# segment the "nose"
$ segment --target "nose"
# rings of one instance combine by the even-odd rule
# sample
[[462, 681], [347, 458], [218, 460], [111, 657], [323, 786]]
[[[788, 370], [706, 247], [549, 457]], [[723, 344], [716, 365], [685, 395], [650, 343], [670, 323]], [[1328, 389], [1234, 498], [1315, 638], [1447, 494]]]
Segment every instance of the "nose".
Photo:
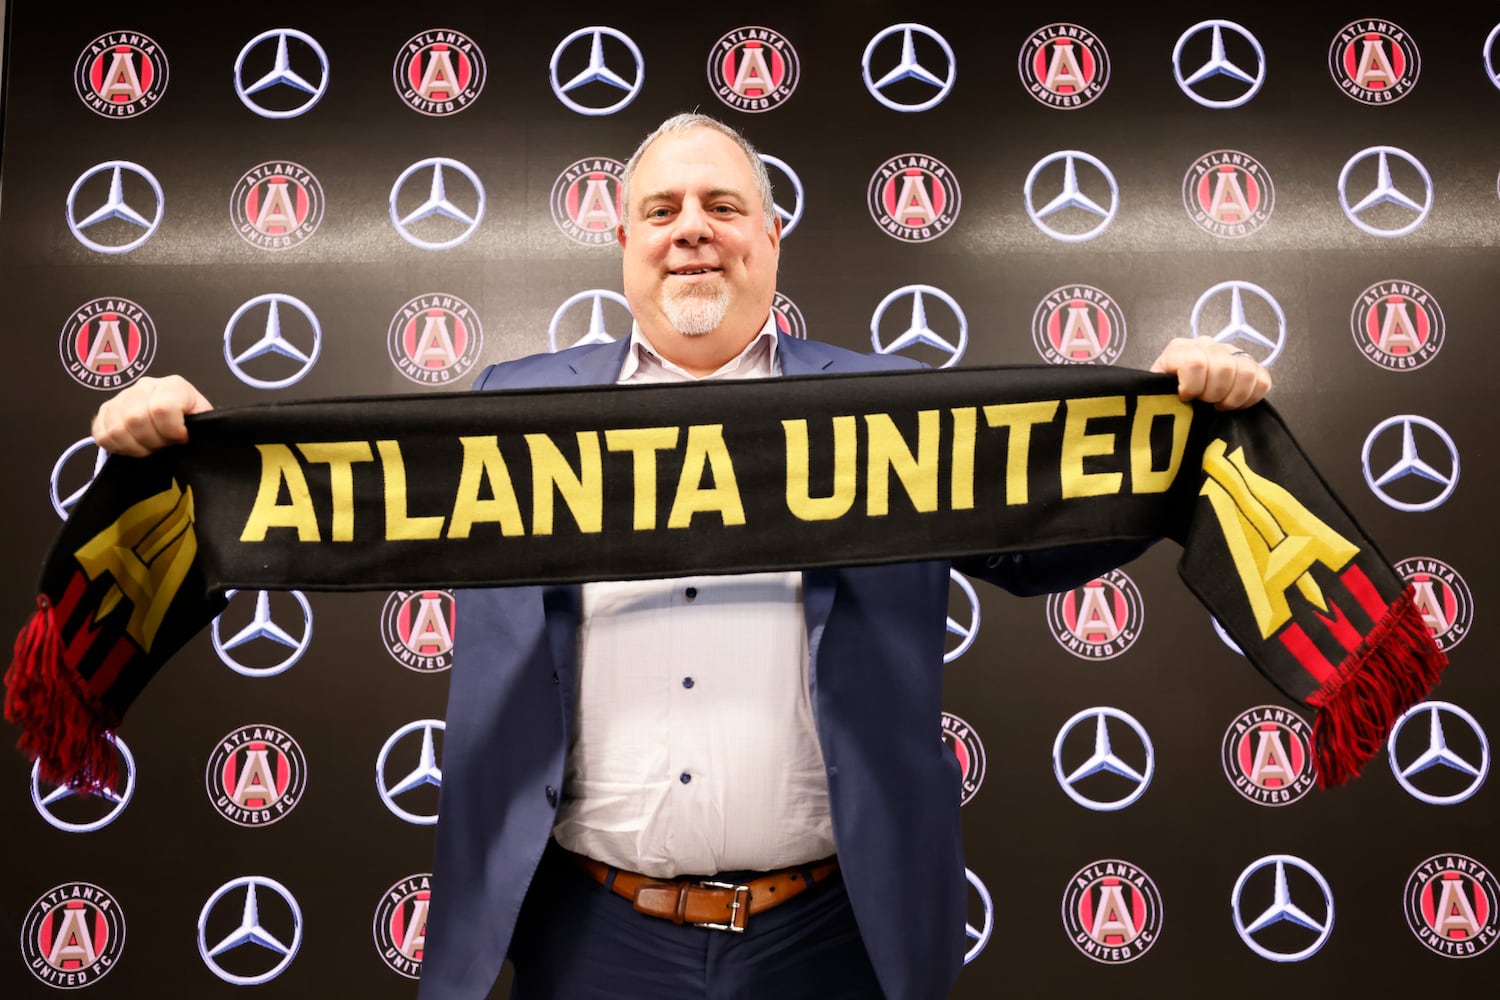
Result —
[[709, 216], [700, 204], [690, 200], [683, 204], [678, 214], [673, 234], [674, 242], [679, 245], [689, 245], [706, 242], [712, 238], [712, 229]]

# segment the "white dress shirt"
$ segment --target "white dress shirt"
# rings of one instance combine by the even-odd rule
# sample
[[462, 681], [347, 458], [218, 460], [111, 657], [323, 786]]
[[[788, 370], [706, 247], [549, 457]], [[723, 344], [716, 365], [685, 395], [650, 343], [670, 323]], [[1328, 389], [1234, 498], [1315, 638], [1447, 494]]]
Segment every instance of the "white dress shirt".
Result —
[[[573, 731], [554, 836], [563, 847], [621, 868], [659, 877], [788, 867], [834, 854], [827, 783], [809, 695], [807, 639], [799, 571], [584, 584], [578, 640], [578, 684]], [[705, 378], [758, 378], [780, 374], [774, 315], [741, 354]], [[636, 326], [619, 384], [692, 381], [695, 377], [658, 355]]]

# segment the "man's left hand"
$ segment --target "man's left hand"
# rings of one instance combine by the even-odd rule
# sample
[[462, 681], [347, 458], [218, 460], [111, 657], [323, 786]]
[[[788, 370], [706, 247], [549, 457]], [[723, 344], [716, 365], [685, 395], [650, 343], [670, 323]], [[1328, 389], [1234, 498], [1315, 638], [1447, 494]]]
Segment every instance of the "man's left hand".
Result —
[[1232, 345], [1218, 342], [1206, 335], [1195, 339], [1173, 338], [1151, 366], [1151, 372], [1174, 374], [1178, 377], [1178, 395], [1183, 401], [1199, 400], [1213, 404], [1217, 409], [1226, 410], [1249, 407], [1262, 399], [1271, 388], [1272, 380], [1268, 370], [1247, 353]]

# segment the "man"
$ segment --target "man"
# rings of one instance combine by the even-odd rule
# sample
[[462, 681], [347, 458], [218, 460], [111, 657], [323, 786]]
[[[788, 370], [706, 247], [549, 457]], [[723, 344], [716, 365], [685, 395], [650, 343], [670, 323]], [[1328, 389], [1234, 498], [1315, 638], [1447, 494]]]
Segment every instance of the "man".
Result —
[[[426, 1000], [483, 1000], [510, 954], [516, 1000], [624, 997], [932, 1000], [948, 994], [962, 965], [965, 893], [956, 763], [938, 738], [949, 563], [927, 562], [851, 569], [468, 591], [458, 597], [460, 648], [451, 679], [432, 901], [420, 997]], [[640, 145], [623, 174], [623, 283], [636, 322], [630, 339], [492, 366], [475, 383], [479, 389], [747, 378], [911, 367], [906, 359], [859, 354], [777, 335], [771, 311], [781, 239], [764, 165], [737, 132], [703, 116], [670, 118]], [[187, 437], [183, 416], [210, 406], [185, 380], [142, 380], [99, 408], [94, 438], [112, 451], [139, 455]], [[1241, 351], [1201, 338], [1171, 341], [1152, 369], [1178, 376], [1179, 394], [1229, 408], [1253, 405], [1270, 389], [1269, 374]], [[1141, 544], [1113, 544], [976, 560], [959, 568], [1025, 595], [1079, 584], [1139, 554]], [[727, 924], [743, 933], [694, 925]]]

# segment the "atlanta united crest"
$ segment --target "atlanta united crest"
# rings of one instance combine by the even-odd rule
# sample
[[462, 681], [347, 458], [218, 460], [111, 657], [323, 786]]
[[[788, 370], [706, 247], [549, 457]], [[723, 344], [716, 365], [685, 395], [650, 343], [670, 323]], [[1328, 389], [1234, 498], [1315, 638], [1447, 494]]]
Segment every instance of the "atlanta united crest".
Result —
[[1189, 216], [1198, 227], [1219, 238], [1234, 239], [1251, 235], [1265, 226], [1274, 208], [1274, 188], [1270, 175], [1259, 162], [1247, 154], [1234, 150], [1216, 150], [1199, 157], [1186, 173], [1183, 185], [1183, 201]]
[[112, 391], [128, 385], [145, 373], [154, 358], [157, 342], [154, 324], [148, 313], [133, 301], [118, 297], [99, 297], [84, 303], [72, 312], [62, 330], [59, 343], [60, 359], [65, 369], [74, 380], [87, 388]]
[[469, 107], [483, 90], [486, 74], [483, 52], [467, 34], [449, 29], [433, 29], [416, 34], [403, 45], [396, 58], [393, 73], [395, 87], [402, 101], [413, 110], [428, 116], [446, 116], [455, 114]]
[[1094, 862], [1080, 869], [1070, 880], [1062, 902], [1062, 920], [1069, 939], [1082, 954], [1102, 964], [1124, 964], [1135, 960], [1151, 948], [1159, 937], [1162, 924], [1162, 900], [1155, 883], [1136, 866], [1120, 860], [1109, 859]]
[[1020, 77], [1029, 95], [1044, 105], [1059, 109], [1075, 109], [1091, 103], [1102, 94], [1109, 81], [1109, 59], [1107, 51], [1092, 31], [1075, 24], [1055, 23], [1033, 30], [1022, 47], [1018, 60]]
[[956, 178], [943, 162], [925, 154], [903, 154], [889, 159], [872, 175], [868, 189], [868, 207], [874, 222], [888, 235], [903, 242], [916, 243], [931, 241], [945, 234], [956, 220], [960, 206], [960, 189]]
[[1415, 85], [1420, 71], [1420, 58], [1416, 44], [1404, 29], [1392, 22], [1381, 19], [1361, 19], [1350, 23], [1340, 30], [1331, 43], [1329, 55], [1330, 72], [1343, 93], [1351, 98], [1370, 105], [1390, 104], [1405, 97]]
[[708, 78], [711, 89], [722, 102], [738, 111], [754, 113], [769, 111], [779, 106], [795, 91], [800, 75], [800, 64], [795, 50], [786, 38], [768, 28], [751, 26], [738, 28], [723, 35], [714, 45], [708, 57]]
[[168, 65], [165, 55], [154, 40], [142, 33], [130, 31], [115, 31], [102, 34], [83, 49], [76, 64], [74, 82], [79, 97], [88, 109], [101, 116], [118, 119], [135, 117], [156, 106], [165, 91], [168, 78]]
[[382, 959], [391, 970], [409, 979], [420, 979], [427, 919], [431, 895], [431, 873], [417, 873], [400, 880], [387, 889], [376, 909], [373, 926], [375, 946]]
[[1222, 762], [1226, 777], [1242, 796], [1260, 805], [1281, 806], [1294, 802], [1306, 795], [1315, 784], [1310, 727], [1305, 719], [1290, 710], [1272, 705], [1261, 705], [1243, 712], [1227, 727], [1222, 744]]
[[279, 728], [265, 725], [250, 725], [231, 731], [220, 740], [210, 756], [205, 775], [207, 793], [216, 811], [228, 821], [244, 827], [265, 827], [287, 816], [302, 799], [307, 783], [307, 759], [295, 739]]
[[26, 913], [21, 934], [21, 949], [24, 962], [34, 976], [48, 986], [59, 989], [73, 989], [93, 985], [110, 972], [119, 961], [125, 940], [125, 924], [122, 910], [113, 896], [101, 887], [87, 882], [66, 882], [51, 889], [31, 904]]
[[1047, 293], [1035, 309], [1032, 322], [1033, 341], [1038, 352], [1046, 363], [1054, 365], [1081, 364], [1114, 364], [1119, 358], [1126, 342], [1126, 326], [1123, 312], [1113, 298], [1094, 286], [1076, 284], [1062, 286]]
[[230, 216], [236, 232], [245, 241], [261, 250], [280, 251], [302, 245], [313, 235], [322, 219], [324, 208], [324, 195], [318, 179], [303, 166], [289, 161], [268, 161], [248, 170], [236, 184], [230, 198]]
[[1129, 649], [1139, 636], [1144, 616], [1143, 602], [1137, 586], [1123, 571], [1116, 569], [1077, 588], [1048, 596], [1046, 607], [1048, 624], [1054, 638], [1065, 650], [1082, 659], [1101, 660], [1117, 657]]
[[443, 293], [431, 293], [413, 298], [396, 311], [388, 329], [388, 354], [393, 365], [406, 379], [419, 384], [439, 387], [448, 385], [469, 373], [482, 355], [483, 333], [478, 315], [468, 303], [455, 295]]
[[778, 332], [797, 339], [807, 339], [807, 324], [800, 309], [793, 300], [778, 290], [775, 293], [772, 306], [772, 314], [775, 320]]
[[1500, 908], [1500, 887], [1490, 868], [1463, 854], [1438, 854], [1424, 861], [1413, 870], [1407, 881], [1404, 894], [1407, 922], [1412, 932], [1430, 950], [1447, 958], [1469, 958], [1482, 954], [1492, 946], [1500, 932]]
[[616, 241], [616, 230], [621, 221], [621, 182], [625, 165], [617, 160], [605, 157], [587, 157], [576, 161], [559, 174], [553, 185], [550, 202], [553, 220], [561, 232], [571, 240], [586, 246], [613, 246]]
[[1449, 565], [1439, 560], [1423, 557], [1402, 559], [1394, 569], [1413, 590], [1415, 604], [1440, 650], [1448, 652], [1465, 638], [1473, 625], [1474, 607], [1472, 593], [1463, 577]]
[[962, 785], [961, 805], [966, 805], [977, 793], [985, 776], [985, 754], [983, 745], [977, 734], [967, 722], [952, 713], [944, 712], [942, 716], [942, 740], [954, 754], [960, 766]]
[[1366, 360], [1389, 371], [1398, 372], [1410, 371], [1424, 366], [1438, 354], [1445, 340], [1445, 320], [1437, 300], [1422, 286], [1410, 281], [1392, 280], [1378, 282], [1365, 289], [1356, 300], [1351, 314], [1351, 328], [1356, 346]]
[[395, 591], [387, 599], [381, 613], [382, 640], [387, 652], [402, 666], [419, 673], [435, 673], [451, 668], [454, 639], [455, 605], [453, 592], [443, 590]]

